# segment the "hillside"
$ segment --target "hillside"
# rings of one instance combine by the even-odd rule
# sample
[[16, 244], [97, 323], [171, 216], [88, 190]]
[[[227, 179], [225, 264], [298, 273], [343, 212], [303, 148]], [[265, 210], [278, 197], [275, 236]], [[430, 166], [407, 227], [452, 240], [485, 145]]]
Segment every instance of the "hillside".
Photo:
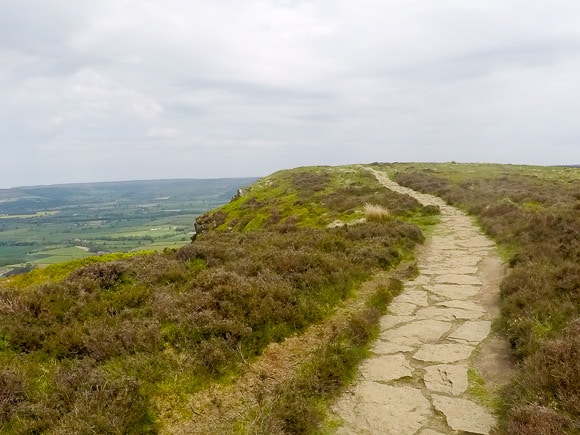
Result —
[[[199, 217], [197, 238], [185, 247], [157, 252], [121, 254], [58, 264], [0, 282], [0, 433], [315, 433], [332, 430], [333, 422], [327, 420], [329, 403], [353, 380], [358, 364], [369, 356], [369, 345], [377, 336], [380, 316], [403, 287], [402, 281], [417, 274], [414, 250], [439, 226], [439, 209], [383, 187], [368, 169], [372, 169], [418, 191], [434, 194], [473, 215], [485, 232], [496, 241], [509, 271], [501, 286], [501, 318], [493, 328], [507, 338], [518, 364], [514, 379], [495, 404], [501, 418], [501, 431], [508, 434], [577, 433], [580, 423], [580, 299], [580, 172], [578, 168], [451, 164], [376, 164], [364, 166], [308, 167], [274, 173], [239, 191], [233, 200]], [[472, 375], [475, 391], [485, 396], [485, 385]]]
[[[313, 324], [330, 330], [315, 340], [319, 344], [302, 357], [311, 363], [276, 381], [270, 394], [297, 393], [281, 401], [267, 424], [288, 432], [307, 432], [318, 425], [325, 413], [316, 404], [335, 391], [351, 376], [376, 328], [379, 314], [401, 285], [393, 278], [373, 290], [361, 291], [361, 284], [377, 271], [391, 271], [404, 261], [411, 261], [414, 247], [423, 240], [420, 228], [410, 221], [424, 225], [436, 222], [436, 209], [423, 207], [416, 201], [383, 188], [369, 172], [358, 167], [322, 168], [287, 170], [262, 179], [234, 201], [199, 219], [203, 231], [191, 245], [178, 249], [100, 262], [94, 256], [90, 264], [56, 265], [29, 274], [0, 281], [0, 386], [0, 422], [5, 433], [156, 433], [192, 420], [191, 397], [206, 396], [218, 386], [232, 385], [245, 376], [248, 362], [258, 361], [271, 344], [311, 333]], [[194, 419], [209, 424], [249, 425], [254, 411], [250, 405], [236, 421]]]
[[73, 184], [25, 187], [0, 190], [0, 268], [7, 270], [22, 268], [26, 264], [28, 268], [75, 259], [79, 259], [103, 252], [124, 252], [147, 249], [162, 249], [166, 247], [178, 247], [188, 243], [194, 219], [199, 215], [228, 202], [238, 189], [254, 182], [255, 178], [192, 180], [160, 180]]

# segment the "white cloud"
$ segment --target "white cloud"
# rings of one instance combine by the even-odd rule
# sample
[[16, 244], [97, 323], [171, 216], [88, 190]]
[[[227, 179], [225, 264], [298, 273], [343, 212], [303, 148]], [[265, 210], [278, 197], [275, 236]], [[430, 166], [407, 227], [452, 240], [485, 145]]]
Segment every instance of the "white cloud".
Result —
[[[580, 161], [580, 102], [580, 26], [580, 3], [568, 0], [466, 2], [462, 0], [423, 1], [419, 0], [362, 0], [356, 3], [338, 0], [163, 1], [143, 0], [64, 1], [6, 0], [0, 22], [0, 146], [8, 166], [22, 165], [25, 169], [0, 174], [0, 186], [89, 179], [148, 177], [153, 178], [266, 174], [270, 170], [297, 164], [339, 163], [366, 160], [478, 160], [552, 164]], [[66, 172], [76, 160], [91, 158], [90, 171]], [[157, 157], [161, 154], [175, 156], [181, 164]], [[134, 162], [122, 169], [117, 159]]]

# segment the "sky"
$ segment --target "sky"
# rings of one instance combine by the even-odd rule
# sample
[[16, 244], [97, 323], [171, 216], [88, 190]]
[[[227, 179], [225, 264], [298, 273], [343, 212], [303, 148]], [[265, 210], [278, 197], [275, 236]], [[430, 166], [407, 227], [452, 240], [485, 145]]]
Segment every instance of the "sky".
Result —
[[143, 179], [263, 176], [280, 169], [309, 165], [335, 165], [370, 162], [423, 161], [487, 162], [548, 165], [580, 163], [580, 6], [579, 0], [357, 0], [50, 0], [0, 0], [0, 188], [26, 185]]

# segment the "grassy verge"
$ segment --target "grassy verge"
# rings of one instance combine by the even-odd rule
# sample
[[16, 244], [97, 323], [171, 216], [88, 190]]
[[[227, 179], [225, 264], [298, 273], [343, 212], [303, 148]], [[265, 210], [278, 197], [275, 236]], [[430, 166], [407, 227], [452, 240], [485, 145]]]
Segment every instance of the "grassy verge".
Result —
[[504, 428], [507, 433], [575, 433], [580, 429], [580, 342], [577, 338], [580, 319], [580, 170], [576, 168], [558, 168], [497, 165], [418, 164], [414, 165], [389, 165], [386, 169], [396, 174], [396, 181], [412, 188], [443, 197], [449, 203], [460, 207], [477, 217], [482, 226], [500, 245], [511, 270], [501, 286], [502, 308], [502, 327], [519, 362], [518, 373], [504, 395]]
[[[260, 359], [269, 346], [303, 334], [314, 325], [324, 325], [342, 305], [359, 294], [360, 284], [377, 271], [394, 269], [422, 240], [421, 230], [397, 217], [432, 216], [415, 201], [382, 188], [367, 172], [346, 168], [305, 168], [269, 176], [233, 202], [199, 220], [204, 230], [192, 244], [179, 249], [140, 255], [110, 257], [108, 262], [88, 259], [54, 266], [0, 283], [0, 423], [3, 433], [156, 433], [172, 424], [171, 420], [188, 418], [191, 397], [208, 394], [219, 386], [233, 384], [240, 377], [248, 363]], [[369, 311], [361, 318], [335, 329], [329, 344], [319, 349], [320, 360], [308, 360], [293, 381], [306, 402], [317, 388], [321, 392], [316, 401], [335, 388], [356, 362], [373, 325], [365, 326]], [[361, 222], [365, 202], [388, 208], [390, 217]], [[295, 424], [290, 414], [283, 418], [285, 433], [302, 432], [298, 409]], [[344, 358], [347, 363], [338, 374], [338, 379], [324, 385], [334, 362]], [[359, 224], [328, 226], [337, 220]], [[213, 401], [206, 408], [226, 412]], [[307, 387], [313, 377], [321, 387]]]

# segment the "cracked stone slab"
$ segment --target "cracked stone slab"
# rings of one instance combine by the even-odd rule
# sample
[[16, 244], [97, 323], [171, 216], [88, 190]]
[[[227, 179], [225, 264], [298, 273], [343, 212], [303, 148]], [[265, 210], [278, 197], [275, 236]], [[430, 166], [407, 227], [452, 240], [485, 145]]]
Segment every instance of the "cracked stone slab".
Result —
[[480, 279], [476, 277], [471, 275], [451, 274], [442, 274], [433, 278], [437, 283], [446, 284], [472, 285], [481, 285], [482, 283]]
[[388, 307], [389, 312], [396, 315], [405, 316], [412, 315], [417, 308], [417, 306], [413, 304], [400, 302], [401, 303], [392, 302]]
[[442, 321], [467, 320], [475, 320], [483, 316], [484, 313], [480, 311], [473, 311], [460, 308], [452, 307], [430, 306], [419, 310], [416, 314], [417, 317], [421, 319], [432, 319]]
[[457, 396], [467, 391], [468, 385], [468, 378], [467, 376], [468, 368], [466, 364], [460, 364], [454, 365], [442, 364], [426, 367], [425, 370], [424, 381], [426, 386], [429, 391], [443, 393]]
[[450, 299], [463, 299], [461, 300], [469, 299], [477, 295], [480, 290], [480, 286], [468, 285], [435, 284], [437, 285], [424, 286], [425, 289], [433, 293], [445, 298]]
[[411, 346], [417, 345], [423, 343], [433, 342], [439, 340], [445, 333], [449, 331], [451, 326], [449, 322], [428, 319], [426, 320], [418, 320], [398, 327], [388, 331], [384, 331], [381, 336], [390, 341]]
[[485, 310], [478, 304], [471, 301], [463, 300], [451, 300], [449, 301], [443, 301], [436, 304], [437, 307], [456, 308], [471, 312], [476, 315], [481, 316], [485, 314]]
[[373, 345], [371, 349], [372, 352], [379, 355], [384, 355], [409, 352], [416, 350], [416, 348], [397, 343], [389, 342], [390, 341], [377, 340]]
[[449, 274], [464, 275], [472, 275], [478, 273], [478, 268], [475, 266], [448, 265], [439, 265], [437, 266], [433, 266], [429, 268], [424, 269], [420, 269], [420, 273], [423, 273], [429, 275], [442, 274], [451, 275]]
[[433, 414], [430, 403], [417, 389], [410, 387], [395, 387], [374, 382], [362, 381], [353, 391], [351, 396], [347, 395], [335, 406], [335, 411], [344, 421], [346, 430], [353, 431], [344, 433], [351, 433], [407, 435], [415, 434]]
[[411, 282], [416, 285], [421, 285], [428, 284], [430, 280], [430, 278], [423, 275], [420, 275], [413, 280]]
[[403, 323], [407, 323], [411, 321], [416, 320], [416, 316], [405, 316], [391, 315], [388, 315], [381, 317], [380, 322], [381, 331], [385, 330], [390, 329], [395, 326]]
[[493, 247], [495, 243], [491, 241], [484, 238], [479, 238], [473, 237], [471, 240], [459, 243], [462, 247], [470, 249], [487, 248]]
[[412, 376], [412, 369], [408, 360], [401, 354], [396, 354], [394, 355], [387, 355], [374, 357], [366, 360], [360, 367], [360, 372], [364, 379], [368, 381], [385, 382]]
[[432, 395], [433, 406], [440, 412], [444, 414], [448, 424], [453, 430], [479, 434], [489, 434], [495, 423], [494, 417], [484, 408], [468, 400], [437, 395]]
[[408, 290], [393, 299], [393, 303], [406, 303], [413, 304], [419, 306], [429, 306], [428, 299], [428, 293], [423, 290]]
[[476, 266], [480, 262], [482, 258], [481, 256], [467, 255], [463, 255], [459, 257], [456, 256], [456, 257], [449, 261], [449, 265], [466, 266]]
[[420, 432], [419, 435], [446, 435], [442, 433], [431, 429], [425, 429]]
[[491, 321], [467, 321], [456, 330], [448, 338], [453, 340], [477, 344], [481, 343], [489, 334], [491, 330]]
[[413, 358], [422, 361], [440, 363], [451, 363], [468, 359], [475, 348], [464, 344], [454, 343], [445, 343], [443, 344], [424, 344], [413, 356]]

